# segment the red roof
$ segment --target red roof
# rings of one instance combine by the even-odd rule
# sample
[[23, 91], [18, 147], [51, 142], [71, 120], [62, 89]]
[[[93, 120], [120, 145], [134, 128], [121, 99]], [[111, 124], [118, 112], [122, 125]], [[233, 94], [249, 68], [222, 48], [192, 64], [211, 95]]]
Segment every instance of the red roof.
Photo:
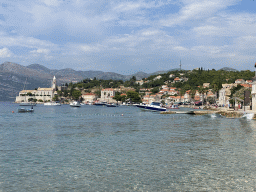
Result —
[[249, 88], [252, 88], [252, 85], [250, 84], [241, 84], [241, 86]]
[[102, 89], [102, 91], [115, 91], [111, 88], [105, 88], [107, 89]]
[[86, 94], [82, 94], [85, 95], [96, 95], [93, 93], [84, 93]]

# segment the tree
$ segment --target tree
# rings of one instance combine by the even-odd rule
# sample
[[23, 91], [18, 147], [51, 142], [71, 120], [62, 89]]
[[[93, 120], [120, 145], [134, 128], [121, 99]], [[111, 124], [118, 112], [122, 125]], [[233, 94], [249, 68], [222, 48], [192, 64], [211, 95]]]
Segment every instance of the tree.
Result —
[[140, 99], [139, 93], [138, 93], [134, 91], [127, 91], [126, 95], [127, 93], [127, 100], [128, 98], [131, 102], [136, 103], [140, 103], [141, 101], [141, 97]]
[[28, 96], [32, 96], [33, 94], [30, 92], [27, 93]]
[[33, 98], [29, 98], [28, 101], [30, 102], [34, 100]]
[[52, 100], [55, 101], [59, 101], [59, 99], [58, 95], [55, 95]]
[[78, 100], [81, 95], [81, 91], [76, 89], [73, 89], [72, 94], [72, 96], [74, 100]]
[[154, 88], [150, 91], [153, 93], [158, 93], [159, 92], [159, 88], [157, 87]]
[[115, 92], [115, 96], [112, 98], [115, 99], [117, 101], [121, 101], [121, 96], [120, 92]]

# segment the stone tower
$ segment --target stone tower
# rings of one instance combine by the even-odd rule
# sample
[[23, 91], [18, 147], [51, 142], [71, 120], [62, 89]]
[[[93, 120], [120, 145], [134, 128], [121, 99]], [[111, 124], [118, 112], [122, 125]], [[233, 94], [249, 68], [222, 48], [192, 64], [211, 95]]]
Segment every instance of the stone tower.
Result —
[[252, 99], [252, 110], [255, 111], [256, 111], [256, 62], [255, 65], [255, 77], [253, 77], [252, 82], [253, 80], [252, 87], [252, 93], [251, 91]]
[[55, 92], [56, 91], [57, 85], [56, 81], [56, 77], [54, 75], [52, 83], [52, 88]]

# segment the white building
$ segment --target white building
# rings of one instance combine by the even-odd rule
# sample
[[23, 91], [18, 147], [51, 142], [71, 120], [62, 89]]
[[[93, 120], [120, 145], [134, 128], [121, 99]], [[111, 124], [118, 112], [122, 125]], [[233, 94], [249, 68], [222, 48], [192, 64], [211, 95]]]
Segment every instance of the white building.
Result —
[[140, 85], [143, 85], [144, 83], [144, 81], [143, 80], [139, 80], [134, 83], [136, 83]]
[[158, 80], [162, 78], [162, 77], [163, 76], [159, 75], [157, 76], [152, 80]]
[[31, 99], [36, 99], [38, 102], [38, 100], [47, 101], [52, 101], [53, 98], [55, 94], [57, 94], [56, 90], [57, 86], [57, 84], [55, 76], [54, 75], [52, 83], [52, 87], [50, 88], [40, 88], [40, 87], [36, 90], [23, 90], [19, 92], [19, 96], [16, 96], [16, 101], [14, 101], [18, 103], [23, 102], [27, 102]]
[[114, 102], [112, 98], [115, 96], [115, 90], [111, 88], [105, 88], [107, 89], [102, 89], [101, 92], [101, 101]]
[[95, 101], [96, 99], [96, 95], [93, 93], [86, 93], [82, 95], [83, 101], [83, 103], [91, 103]]
[[251, 91], [252, 99], [252, 110], [255, 111], [256, 111], [256, 77], [253, 78], [252, 89], [252, 93]]

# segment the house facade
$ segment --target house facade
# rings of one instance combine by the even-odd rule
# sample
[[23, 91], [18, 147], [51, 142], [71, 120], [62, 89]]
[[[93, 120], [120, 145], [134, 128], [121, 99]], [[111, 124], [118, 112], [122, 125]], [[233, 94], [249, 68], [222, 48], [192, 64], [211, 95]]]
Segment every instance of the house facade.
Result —
[[94, 93], [86, 93], [82, 95], [83, 101], [83, 103], [91, 103], [95, 101], [97, 97], [96, 96]]
[[111, 88], [105, 88], [107, 89], [102, 89], [101, 92], [101, 96], [100, 100], [102, 101], [113, 102], [116, 100], [113, 100], [113, 98], [115, 95], [115, 90]]

